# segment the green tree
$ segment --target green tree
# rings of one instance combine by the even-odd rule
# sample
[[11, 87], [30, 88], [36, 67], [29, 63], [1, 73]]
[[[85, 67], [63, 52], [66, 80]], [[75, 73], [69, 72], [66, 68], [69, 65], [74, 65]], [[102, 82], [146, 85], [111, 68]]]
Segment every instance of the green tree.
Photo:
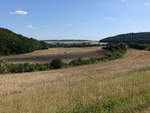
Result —
[[57, 58], [56, 58], [52, 60], [50, 64], [50, 67], [53, 69], [58, 69], [62, 68], [64, 64], [61, 59]]

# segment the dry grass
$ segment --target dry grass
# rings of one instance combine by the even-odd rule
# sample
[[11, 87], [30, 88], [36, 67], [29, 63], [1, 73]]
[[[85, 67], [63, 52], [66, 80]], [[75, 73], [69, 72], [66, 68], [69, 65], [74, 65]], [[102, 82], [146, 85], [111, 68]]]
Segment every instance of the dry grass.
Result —
[[35, 51], [31, 53], [24, 54], [11, 56], [5, 57], [0, 57], [0, 59], [1, 59], [11, 62], [20, 62], [18, 63], [23, 62], [48, 62], [53, 59], [53, 58], [58, 57], [66, 61], [76, 58], [80, 57], [82, 58], [91, 57], [95, 57], [100, 56], [105, 54], [105, 51], [100, 48], [102, 47], [88, 47], [86, 48], [51, 48], [47, 50], [41, 50]]
[[[104, 63], [85, 66], [57, 70], [42, 72], [26, 73], [22, 74], [0, 75], [0, 90], [1, 88], [0, 97], [0, 113], [54, 113], [59, 110], [62, 111], [61, 109], [71, 109], [80, 104], [87, 105], [91, 104], [98, 100], [103, 100], [115, 97], [122, 97], [127, 96], [134, 97], [139, 100], [135, 102], [130, 100], [128, 104], [127, 104], [122, 108], [120, 107], [119, 109], [123, 109], [131, 107], [131, 109], [136, 107], [136, 106], [145, 104], [145, 100], [140, 97], [141, 92], [148, 92], [150, 88], [150, 71], [139, 71], [131, 72], [123, 74], [116, 74], [121, 73], [141, 67], [149, 65], [150, 61], [150, 53], [145, 51], [130, 50], [124, 58], [109, 62]], [[121, 113], [119, 112], [112, 112], [115, 113]], [[147, 108], [144, 109], [147, 110]]]

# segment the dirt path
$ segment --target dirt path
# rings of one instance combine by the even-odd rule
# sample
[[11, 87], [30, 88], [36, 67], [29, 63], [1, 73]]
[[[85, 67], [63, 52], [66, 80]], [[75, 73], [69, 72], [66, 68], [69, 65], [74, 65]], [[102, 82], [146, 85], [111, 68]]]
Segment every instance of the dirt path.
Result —
[[59, 84], [62, 81], [68, 80], [71, 81], [79, 81], [87, 77], [102, 76], [102, 77], [113, 74], [127, 71], [141, 67], [146, 66], [150, 64], [150, 52], [146, 51], [130, 50], [129, 50], [126, 55], [122, 58], [117, 60], [107, 62], [98, 64], [75, 67], [57, 70], [53, 70], [49, 71], [41, 72], [25, 73], [21, 74], [12, 74], [0, 75], [0, 94], [3, 95], [7, 95], [11, 94], [22, 93], [30, 90], [36, 88], [41, 85], [40, 83], [46, 83], [50, 84], [57, 83]]

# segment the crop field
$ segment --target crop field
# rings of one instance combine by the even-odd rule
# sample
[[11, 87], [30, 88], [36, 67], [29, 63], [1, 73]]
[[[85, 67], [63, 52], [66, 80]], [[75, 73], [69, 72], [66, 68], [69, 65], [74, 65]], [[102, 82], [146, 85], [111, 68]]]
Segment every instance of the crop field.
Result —
[[47, 50], [41, 50], [35, 51], [31, 53], [24, 54], [11, 56], [5, 57], [0, 57], [1, 60], [5, 60], [9, 62], [19, 62], [17, 63], [24, 62], [49, 62], [53, 59], [56, 58], [56, 57], [66, 61], [76, 58], [79, 58], [96, 57], [104, 55], [107, 52], [103, 50], [99, 47], [90, 47], [88, 48], [51, 48]]
[[0, 97], [0, 113], [150, 113], [150, 66], [149, 68], [150, 60], [150, 52], [146, 51], [133, 50], [129, 50], [123, 58], [115, 60], [97, 64], [75, 67], [67, 68], [63, 69], [40, 72], [27, 73], [17, 74], [8, 74], [0, 75], [0, 90], [1, 88]]
[[1, 0], [0, 15], [0, 98], [0, 113], [150, 113], [150, 28], [149, 16], [150, 6], [150, 0], [42, 0]]
[[65, 44], [80, 44], [84, 43], [95, 44], [99, 44], [99, 41], [44, 41], [47, 43], [52, 44], [56, 43]]

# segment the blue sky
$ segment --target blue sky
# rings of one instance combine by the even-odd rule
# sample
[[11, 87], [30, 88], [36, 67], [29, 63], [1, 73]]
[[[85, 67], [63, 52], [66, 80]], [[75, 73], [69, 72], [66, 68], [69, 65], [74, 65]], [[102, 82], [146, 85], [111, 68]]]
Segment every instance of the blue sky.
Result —
[[139, 32], [150, 31], [150, 0], [0, 0], [1, 5], [0, 10], [0, 26], [10, 29], [17, 33], [22, 34], [29, 37], [33, 37], [41, 40], [50, 39], [80, 39], [99, 40], [99, 39], [118, 34], [132, 32]]

